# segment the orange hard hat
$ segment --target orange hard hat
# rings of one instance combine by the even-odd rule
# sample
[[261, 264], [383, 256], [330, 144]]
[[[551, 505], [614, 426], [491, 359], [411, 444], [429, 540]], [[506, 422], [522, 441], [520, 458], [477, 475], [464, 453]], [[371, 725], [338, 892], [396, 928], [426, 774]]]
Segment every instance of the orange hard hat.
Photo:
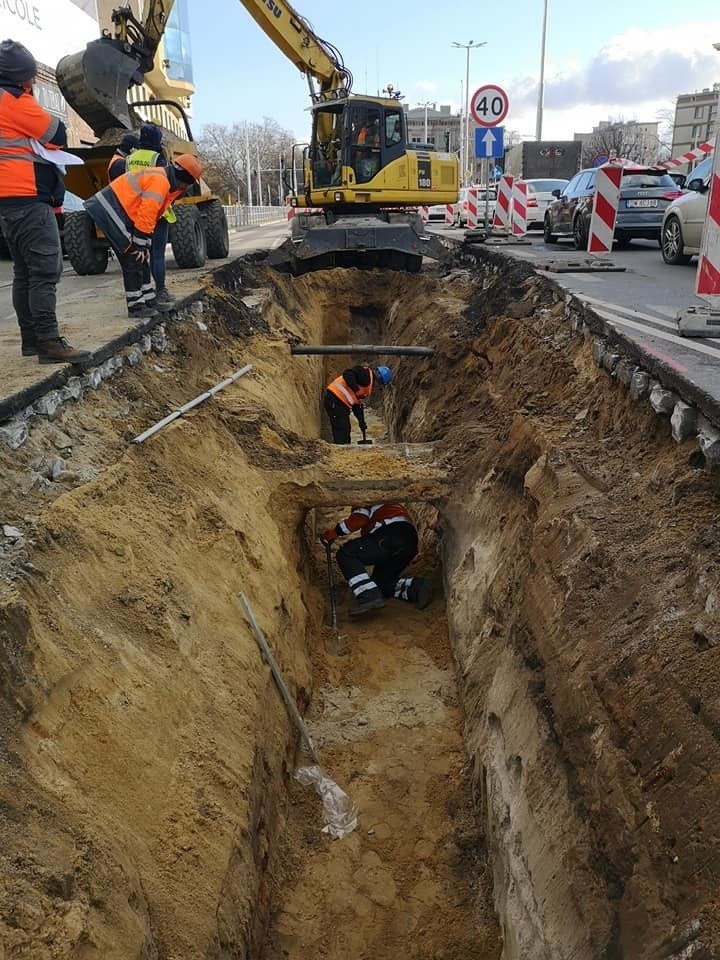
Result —
[[202, 165], [197, 156], [186, 154], [182, 154], [174, 159], [173, 163], [188, 173], [196, 182], [200, 181], [202, 174]]

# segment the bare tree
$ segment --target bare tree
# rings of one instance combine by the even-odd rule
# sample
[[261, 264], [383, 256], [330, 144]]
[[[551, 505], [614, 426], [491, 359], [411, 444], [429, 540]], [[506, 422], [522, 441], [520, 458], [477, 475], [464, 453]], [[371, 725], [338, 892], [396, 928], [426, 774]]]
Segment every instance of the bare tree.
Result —
[[218, 124], [209, 124], [204, 126], [198, 142], [199, 150], [205, 163], [205, 178], [212, 189], [222, 196], [229, 195], [241, 203], [276, 202], [287, 192], [285, 183], [281, 188], [281, 172], [289, 168], [294, 136], [270, 118], [264, 118], [263, 123], [237, 122], [229, 126]]
[[636, 124], [620, 120], [601, 125], [584, 141], [582, 155], [582, 166], [592, 166], [598, 156], [603, 156], [609, 158], [623, 158], [639, 163], [646, 162], [647, 143], [642, 128]]

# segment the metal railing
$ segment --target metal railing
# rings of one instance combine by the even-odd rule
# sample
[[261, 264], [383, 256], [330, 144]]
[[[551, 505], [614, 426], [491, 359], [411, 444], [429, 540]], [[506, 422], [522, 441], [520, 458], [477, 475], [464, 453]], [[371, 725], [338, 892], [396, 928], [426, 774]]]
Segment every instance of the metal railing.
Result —
[[224, 208], [229, 228], [234, 229], [245, 226], [260, 224], [287, 219], [287, 214], [285, 206], [257, 206], [235, 205], [226, 205]]

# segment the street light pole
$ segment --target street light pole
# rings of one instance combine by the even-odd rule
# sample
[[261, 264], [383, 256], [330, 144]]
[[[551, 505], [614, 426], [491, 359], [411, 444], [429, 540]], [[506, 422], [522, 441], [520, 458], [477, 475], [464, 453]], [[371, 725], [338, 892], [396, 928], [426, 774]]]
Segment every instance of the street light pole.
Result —
[[466, 169], [469, 165], [470, 149], [470, 124], [469, 120], [470, 108], [469, 81], [470, 50], [475, 47], [481, 47], [486, 45], [485, 41], [476, 43], [472, 40], [467, 43], [452, 42], [452, 46], [456, 48], [464, 48], [466, 51], [466, 69], [464, 102], [462, 107], [465, 117], [465, 134], [463, 148], [461, 152], [461, 164], [463, 168], [461, 171], [461, 184], [464, 185]]
[[424, 142], [427, 143], [428, 141], [428, 106], [432, 104], [435, 110], [435, 101], [426, 101], [420, 105], [424, 107]]
[[546, 45], [547, 22], [548, 10], [548, 0], [544, 0], [544, 7], [541, 40], [541, 53], [538, 96], [536, 119], [536, 132], [535, 130], [536, 141], [540, 141], [542, 137], [543, 111], [544, 101], [544, 79], [545, 67]]

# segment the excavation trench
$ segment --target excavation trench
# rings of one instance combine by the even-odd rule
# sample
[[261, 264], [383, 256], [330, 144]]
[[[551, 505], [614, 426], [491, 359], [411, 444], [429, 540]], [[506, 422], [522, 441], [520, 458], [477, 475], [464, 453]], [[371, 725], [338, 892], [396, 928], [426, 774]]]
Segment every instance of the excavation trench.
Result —
[[[0, 453], [2, 517], [25, 534], [3, 548], [0, 662], [2, 739], [0, 940], [7, 960], [363, 957], [533, 960], [712, 956], [717, 947], [718, 587], [717, 479], [696, 468], [691, 451], [670, 441], [667, 423], [630, 401], [592, 362], [587, 342], [572, 332], [564, 303], [525, 268], [491, 260], [471, 268], [449, 267], [412, 277], [384, 272], [328, 271], [292, 280], [245, 261], [219, 272], [200, 324], [175, 325], [168, 352], [117, 377], [52, 422], [37, 421], [25, 446]], [[409, 571], [433, 578], [437, 598], [424, 612], [394, 601], [371, 619], [350, 622], [341, 582], [341, 628], [350, 641], [347, 657], [329, 657], [324, 557], [315, 536], [355, 502], [406, 502], [417, 520], [422, 546]], [[344, 358], [290, 356], [289, 343], [348, 341], [432, 345], [436, 356], [393, 360], [395, 385], [371, 412], [372, 447], [330, 446], [319, 402], [326, 379], [344, 367]], [[317, 742], [322, 765], [359, 807], [359, 827], [341, 841], [323, 835], [320, 799], [293, 776], [307, 761], [236, 598], [245, 593]], [[141, 446], [127, 443], [151, 423], [248, 362], [252, 373]], [[60, 452], [66, 465], [50, 482], [48, 466]]]

